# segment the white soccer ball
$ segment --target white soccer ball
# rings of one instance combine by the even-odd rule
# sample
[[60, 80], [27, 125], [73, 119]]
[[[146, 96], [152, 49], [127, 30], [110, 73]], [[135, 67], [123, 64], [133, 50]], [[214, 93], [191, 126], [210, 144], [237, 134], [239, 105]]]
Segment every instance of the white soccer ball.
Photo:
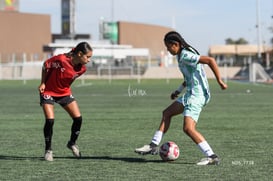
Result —
[[176, 160], [179, 156], [180, 152], [178, 145], [175, 142], [169, 141], [161, 145], [159, 152], [160, 156], [161, 157], [163, 161], [172, 161]]

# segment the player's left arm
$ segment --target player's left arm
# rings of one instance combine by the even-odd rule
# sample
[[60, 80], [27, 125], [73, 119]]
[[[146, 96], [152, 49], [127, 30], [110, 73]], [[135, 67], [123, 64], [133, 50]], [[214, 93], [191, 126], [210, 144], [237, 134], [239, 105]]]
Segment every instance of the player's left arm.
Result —
[[173, 99], [177, 98], [178, 96], [183, 90], [186, 86], [186, 82], [184, 80], [175, 91], [171, 93], [171, 94], [170, 98]]
[[214, 58], [213, 57], [205, 56], [200, 56], [199, 61], [199, 63], [206, 64], [208, 65], [213, 72], [219, 85], [220, 85], [222, 89], [227, 89], [228, 86], [225, 84], [221, 78], [221, 75], [217, 64]]

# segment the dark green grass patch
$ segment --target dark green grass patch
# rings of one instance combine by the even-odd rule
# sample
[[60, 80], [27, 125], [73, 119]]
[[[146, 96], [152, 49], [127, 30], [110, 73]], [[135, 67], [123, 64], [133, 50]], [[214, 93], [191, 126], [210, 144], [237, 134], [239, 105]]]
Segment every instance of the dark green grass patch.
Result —
[[182, 131], [182, 116], [174, 117], [169, 131], [165, 136], [162, 143], [169, 140], [174, 141], [179, 145], [181, 154], [178, 160], [166, 163], [161, 161], [160, 157], [151, 155], [143, 156], [134, 153], [135, 148], [149, 143], [160, 122], [162, 111], [172, 102], [169, 98], [170, 93], [177, 88], [181, 80], [172, 80], [168, 83], [164, 80], [142, 80], [140, 84], [133, 80], [113, 80], [110, 85], [107, 80], [86, 80], [86, 84], [82, 85], [79, 80], [73, 84], [73, 92], [80, 106], [84, 121], [78, 142], [83, 156], [80, 160], [73, 158], [72, 153], [65, 147], [70, 135], [71, 118], [59, 106], [55, 105], [55, 121], [53, 139], [54, 162], [43, 161], [44, 148], [43, 131], [44, 118], [39, 102], [39, 98], [37, 88], [40, 81], [27, 81], [25, 85], [20, 81], [0, 81], [0, 145], [0, 180], [131, 180], [218, 180], [271, 180], [273, 171], [272, 166], [273, 109], [273, 89], [271, 85], [252, 84], [233, 82], [229, 82], [229, 89], [223, 92], [214, 80], [210, 81], [212, 99], [202, 112], [198, 124], [198, 129], [206, 138], [214, 150], [220, 156], [222, 163], [218, 166], [196, 166], [195, 163], [200, 160], [203, 156], [196, 146]]

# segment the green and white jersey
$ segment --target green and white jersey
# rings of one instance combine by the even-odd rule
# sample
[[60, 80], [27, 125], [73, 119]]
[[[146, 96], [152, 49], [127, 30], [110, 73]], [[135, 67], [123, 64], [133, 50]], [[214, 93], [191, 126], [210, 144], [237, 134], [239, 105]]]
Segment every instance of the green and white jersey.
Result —
[[210, 98], [210, 94], [208, 81], [202, 64], [198, 63], [201, 56], [197, 54], [185, 49], [183, 49], [180, 55], [180, 56], [181, 57], [177, 56], [177, 59], [180, 70], [182, 73], [186, 82], [186, 92], [184, 96], [189, 97], [193, 96], [200, 97], [204, 96], [206, 100], [206, 102], [208, 102]]

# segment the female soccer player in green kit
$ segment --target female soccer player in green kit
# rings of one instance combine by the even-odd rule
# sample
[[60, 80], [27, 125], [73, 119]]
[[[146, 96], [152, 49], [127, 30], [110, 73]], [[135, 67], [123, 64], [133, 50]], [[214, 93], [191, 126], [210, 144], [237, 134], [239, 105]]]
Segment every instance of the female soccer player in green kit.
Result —
[[206, 157], [196, 164], [199, 165], [216, 165], [220, 163], [220, 159], [214, 152], [202, 134], [196, 130], [196, 125], [202, 109], [209, 101], [211, 97], [207, 78], [202, 64], [206, 64], [210, 67], [214, 74], [218, 83], [222, 89], [227, 89], [227, 85], [221, 80], [220, 72], [214, 58], [206, 56], [199, 55], [199, 52], [187, 43], [178, 32], [172, 31], [165, 34], [164, 41], [165, 45], [170, 53], [177, 56], [178, 66], [184, 77], [184, 81], [176, 91], [171, 94], [171, 98], [174, 99], [179, 95], [184, 88], [186, 88], [185, 94], [179, 98], [163, 111], [162, 119], [159, 128], [155, 133], [150, 144], [137, 149], [136, 147], [135, 152], [141, 154], [158, 154], [158, 148], [157, 148], [161, 141], [163, 136], [167, 131], [170, 125], [171, 119], [174, 116], [183, 113], [184, 117], [183, 130], [198, 146], [205, 155]]

